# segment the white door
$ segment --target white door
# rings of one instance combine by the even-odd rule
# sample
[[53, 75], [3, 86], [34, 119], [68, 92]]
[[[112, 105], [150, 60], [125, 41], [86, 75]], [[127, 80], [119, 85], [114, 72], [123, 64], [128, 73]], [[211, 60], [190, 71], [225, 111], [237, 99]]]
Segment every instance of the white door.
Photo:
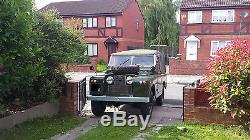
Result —
[[197, 60], [197, 50], [198, 42], [196, 41], [187, 41], [186, 48], [186, 60]]

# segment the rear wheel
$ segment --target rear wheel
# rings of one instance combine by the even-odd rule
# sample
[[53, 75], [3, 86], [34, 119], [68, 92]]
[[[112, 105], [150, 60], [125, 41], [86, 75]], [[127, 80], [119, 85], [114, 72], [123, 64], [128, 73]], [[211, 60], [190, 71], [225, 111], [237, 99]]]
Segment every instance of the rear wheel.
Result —
[[156, 105], [158, 106], [162, 106], [164, 99], [164, 87], [162, 90], [162, 94], [157, 98], [156, 99]]
[[92, 113], [96, 116], [100, 116], [104, 115], [104, 114], [106, 107], [106, 103], [105, 102], [97, 101], [91, 101], [91, 105]]

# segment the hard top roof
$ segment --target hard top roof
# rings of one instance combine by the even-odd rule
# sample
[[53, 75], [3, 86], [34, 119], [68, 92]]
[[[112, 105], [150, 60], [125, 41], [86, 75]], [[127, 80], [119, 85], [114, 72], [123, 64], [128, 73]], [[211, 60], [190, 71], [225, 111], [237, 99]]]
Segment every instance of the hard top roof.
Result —
[[124, 51], [111, 54], [114, 55], [130, 55], [134, 56], [147, 55], [153, 55], [158, 53], [160, 52], [156, 50], [144, 49], [136, 49], [138, 50], [134, 50]]

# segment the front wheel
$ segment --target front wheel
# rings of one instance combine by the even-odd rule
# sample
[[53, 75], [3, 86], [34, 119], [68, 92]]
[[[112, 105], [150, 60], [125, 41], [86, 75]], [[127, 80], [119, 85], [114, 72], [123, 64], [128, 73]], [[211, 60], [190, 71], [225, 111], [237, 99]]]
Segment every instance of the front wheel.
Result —
[[152, 114], [153, 106], [153, 99], [154, 98], [150, 97], [150, 102], [148, 103], [141, 103], [141, 113], [144, 119], [148, 116], [146, 115], [151, 115]]
[[104, 115], [104, 114], [106, 107], [106, 103], [105, 102], [97, 101], [91, 101], [91, 105], [92, 113], [96, 116], [100, 116]]
[[158, 106], [162, 106], [164, 99], [164, 87], [162, 90], [162, 94], [157, 98], [156, 99], [156, 105]]

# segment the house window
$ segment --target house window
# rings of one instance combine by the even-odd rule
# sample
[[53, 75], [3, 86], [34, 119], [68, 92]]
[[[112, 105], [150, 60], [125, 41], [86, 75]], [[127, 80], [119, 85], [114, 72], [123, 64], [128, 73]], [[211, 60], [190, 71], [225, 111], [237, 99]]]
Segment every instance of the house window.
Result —
[[235, 12], [234, 10], [213, 10], [212, 13], [212, 22], [234, 22], [234, 18]]
[[202, 11], [188, 11], [188, 23], [202, 23]]
[[82, 26], [85, 27], [89, 27], [89, 28], [93, 27], [97, 27], [97, 18], [85, 18], [83, 19], [82, 20]]
[[98, 45], [96, 44], [87, 44], [87, 55], [90, 56], [97, 56], [98, 54]]
[[231, 43], [231, 41], [211, 41], [211, 49], [210, 54], [211, 56], [215, 56], [217, 51], [218, 50], [225, 47]]
[[116, 17], [106, 17], [106, 27], [115, 27], [116, 25]]

